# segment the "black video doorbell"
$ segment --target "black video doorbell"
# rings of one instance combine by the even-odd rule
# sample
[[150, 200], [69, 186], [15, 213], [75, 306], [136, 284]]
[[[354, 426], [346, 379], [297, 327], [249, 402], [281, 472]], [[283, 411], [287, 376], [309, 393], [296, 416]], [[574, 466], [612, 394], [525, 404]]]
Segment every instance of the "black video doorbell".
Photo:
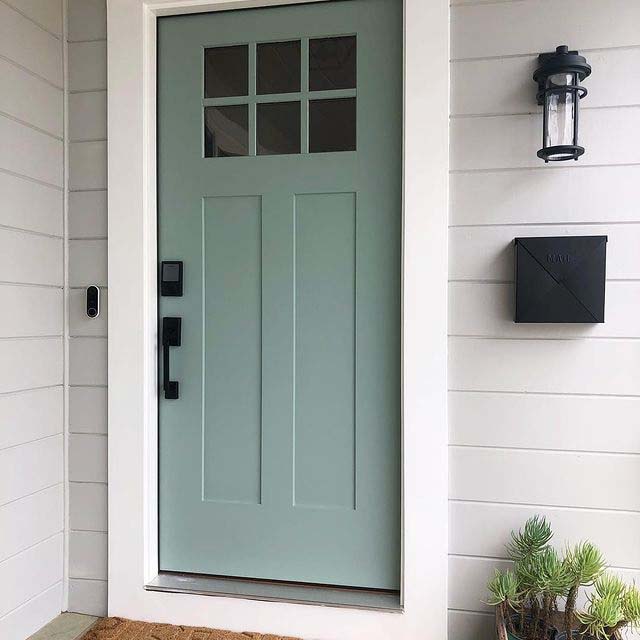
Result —
[[88, 317], [93, 319], [98, 317], [100, 313], [100, 291], [99, 287], [95, 285], [92, 285], [86, 288], [86, 313]]

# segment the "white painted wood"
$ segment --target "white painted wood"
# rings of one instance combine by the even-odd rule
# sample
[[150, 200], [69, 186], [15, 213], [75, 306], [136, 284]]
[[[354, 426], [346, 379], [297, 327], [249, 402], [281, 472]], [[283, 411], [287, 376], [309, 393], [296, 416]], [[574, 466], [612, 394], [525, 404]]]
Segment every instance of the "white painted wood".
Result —
[[71, 530], [80, 531], [99, 531], [106, 532], [108, 525], [107, 496], [107, 486], [101, 483], [71, 482], [70, 487], [69, 505], [70, 510], [69, 517], [69, 526]]
[[107, 238], [107, 190], [102, 191], [73, 192], [69, 193], [69, 235], [70, 239], [89, 238]]
[[69, 381], [71, 385], [107, 385], [107, 340], [102, 338], [84, 338], [76, 337], [69, 340], [70, 363]]
[[60, 435], [6, 449], [0, 451], [0, 505], [4, 505], [10, 501], [17, 500], [32, 493], [62, 482], [63, 477], [62, 436]]
[[102, 617], [107, 615], [107, 581], [70, 579], [69, 582], [69, 611]]
[[[542, 115], [516, 115], [472, 118], [456, 118], [451, 121], [451, 169], [458, 170], [533, 167], [543, 167], [545, 163], [535, 155], [541, 146], [542, 124]], [[640, 115], [640, 106], [619, 108], [587, 109], [580, 111], [579, 143], [587, 150], [580, 160], [580, 166], [609, 164], [640, 163], [640, 128], [636, 126]]]
[[[57, 434], [62, 433], [63, 405], [63, 399], [62, 386], [24, 391], [16, 393], [0, 395], [0, 449], [30, 442]], [[3, 547], [0, 542], [0, 555]]]
[[576, 340], [503, 340], [476, 338], [451, 338], [449, 342], [449, 387], [454, 390], [598, 394], [631, 395], [640, 395], [640, 341], [611, 340], [607, 339], [582, 341]]
[[85, 336], [97, 336], [106, 337], [107, 333], [108, 303], [108, 293], [106, 289], [102, 287], [100, 297], [100, 315], [96, 318], [89, 318], [86, 313], [86, 289], [71, 289], [69, 293], [70, 316], [69, 318], [70, 334], [72, 337]]
[[494, 617], [489, 614], [454, 610], [450, 610], [448, 616], [448, 637], [457, 640], [495, 640], [495, 628]]
[[637, 26], [640, 22], [640, 5], [634, 0], [564, 0], [560, 3], [555, 0], [518, 1], [452, 7], [451, 12], [452, 59], [507, 55], [553, 51], [558, 44], [565, 43], [580, 50], [612, 47], [632, 46], [638, 43]]
[[107, 437], [102, 435], [72, 434], [69, 437], [69, 481], [74, 482], [107, 482]]
[[82, 91], [106, 90], [107, 86], [106, 77], [106, 41], [99, 41], [95, 42], [69, 43], [68, 47], [69, 65], [69, 88], [71, 92]]
[[99, 387], [71, 387], [69, 391], [70, 397], [69, 401], [70, 407], [69, 426], [72, 433], [96, 433], [107, 434], [107, 389]]
[[70, 265], [69, 282], [71, 287], [85, 287], [92, 284], [104, 287], [107, 285], [107, 244], [106, 240], [73, 240], [69, 242], [69, 261]]
[[107, 184], [107, 159], [106, 154], [107, 146], [105, 141], [92, 142], [74, 142], [69, 145], [70, 163], [69, 188], [72, 190], [105, 189]]
[[0, 314], [0, 337], [48, 336], [62, 335], [63, 313], [63, 298], [61, 289], [7, 285], [0, 284], [0, 309], [12, 310], [11, 312]]
[[513, 284], [470, 282], [452, 282], [449, 286], [449, 332], [453, 335], [523, 338], [632, 337], [640, 337], [640, 281], [611, 281], [606, 284], [606, 322], [598, 324], [544, 324], [514, 323], [515, 293]]
[[463, 392], [451, 392], [449, 396], [450, 422], [450, 444], [457, 445], [588, 451], [601, 452], [640, 453], [640, 398], [628, 397], [545, 395]]
[[[567, 168], [558, 168], [554, 170], [526, 169], [511, 171], [455, 173], [450, 176], [451, 199], [451, 225], [506, 224], [610, 222], [638, 222], [638, 214], [635, 204], [640, 198], [640, 166], [582, 167], [573, 169], [574, 163]], [[562, 203], [561, 208], [550, 203]], [[553, 228], [548, 228], [548, 233], [554, 233]]]
[[5, 640], [23, 640], [29, 637], [58, 615], [62, 609], [63, 593], [62, 581], [37, 595], [21, 606], [0, 618], [0, 636]]
[[[536, 105], [535, 95], [538, 87], [531, 78], [537, 65], [537, 55], [516, 57], [458, 61], [451, 64], [451, 115], [508, 114], [540, 112], [541, 108]], [[588, 88], [589, 94], [581, 103], [581, 109], [607, 106], [640, 105], [640, 83], [629, 82], [630, 72], [640, 67], [640, 47], [624, 49], [609, 49], [585, 52], [593, 73], [582, 83]]]
[[36, 594], [49, 588], [60, 581], [60, 569], [62, 562], [63, 535], [60, 533], [19, 554], [0, 563], [0, 616], [3, 616], [23, 604]]
[[106, 39], [106, 0], [69, 0], [67, 9], [69, 18], [68, 33], [68, 39], [72, 42], [102, 39]]
[[4, 393], [40, 387], [60, 385], [62, 381], [62, 338], [38, 338], [36, 339], [12, 339], [0, 340], [0, 361], [5, 365], [0, 368], [0, 393]]
[[[518, 531], [529, 517], [538, 514], [545, 516], [552, 525], [554, 533], [554, 546], [561, 550], [567, 544], [574, 544], [586, 538], [598, 545], [609, 563], [614, 566], [640, 567], [640, 514], [635, 513], [503, 504], [485, 504], [453, 501], [450, 505], [450, 554], [492, 557], [506, 557], [505, 545], [512, 530]], [[610, 480], [611, 489], [615, 490], [615, 477]]]
[[[149, 6], [144, 9], [142, 0], [112, 0], [109, 4], [109, 271], [111, 312], [109, 317], [110, 373], [109, 507], [109, 612], [114, 615], [242, 629], [251, 628], [325, 640], [383, 639], [411, 640], [423, 636], [426, 628], [434, 638], [446, 638], [446, 291], [446, 246], [448, 139], [448, 3], [405, 0], [405, 76], [403, 318], [404, 353], [403, 358], [403, 582], [404, 614], [400, 615], [379, 612], [219, 598], [164, 594], [140, 589], [157, 571], [155, 443], [156, 366], [155, 357], [155, 241], [154, 88], [155, 34]], [[277, 2], [170, 1], [164, 7], [200, 10], [273, 4]], [[142, 514], [145, 522], [141, 530], [132, 525]], [[425, 60], [429, 60], [429, 82], [425, 83]]]
[[[5, 116], [0, 116], [0, 136], [4, 143], [0, 147], [0, 168], [57, 186], [62, 186], [63, 146], [61, 141], [46, 134], [40, 132]], [[0, 2], [0, 14], [3, 7]]]
[[465, 227], [451, 228], [449, 234], [450, 253], [449, 258], [449, 280], [475, 280], [514, 281], [514, 255], [513, 238], [520, 237], [579, 235], [608, 235], [607, 256], [607, 279], [640, 279], [640, 262], [637, 258], [637, 248], [640, 241], [640, 225], [623, 225], [603, 224], [595, 225], [527, 226]]
[[107, 121], [106, 106], [107, 100], [106, 91], [73, 93], [69, 97], [69, 137], [71, 141], [93, 140], [106, 139], [107, 135], [106, 126]]
[[61, 137], [63, 132], [63, 92], [5, 59], [0, 59], [0, 87], [4, 88], [0, 95], [0, 111], [48, 132], [53, 135]]
[[0, 507], [0, 563], [12, 556], [64, 530], [64, 504], [63, 485], [59, 484]]
[[62, 36], [63, 9], [61, 0], [5, 0], [7, 3], [42, 27], [58, 37]]
[[454, 499], [597, 508], [640, 511], [640, 493], [636, 490], [640, 482], [640, 466], [638, 456], [583, 453], [490, 449], [463, 447], [451, 447], [450, 452], [451, 477], [450, 484], [450, 497]]
[[107, 534], [89, 531], [70, 531], [70, 545], [69, 554], [70, 560], [69, 575], [71, 579], [76, 578], [107, 580]]
[[0, 172], [0, 191], [3, 195], [0, 205], [0, 225], [40, 232], [52, 235], [62, 236], [62, 204], [63, 194], [61, 190], [37, 183], [30, 180]]
[[52, 83], [58, 87], [62, 87], [62, 41], [44, 30], [6, 4], [0, 2], [0, 55], [13, 61]]
[[62, 286], [62, 239], [37, 235], [6, 229], [0, 229], [0, 278], [6, 282], [49, 285]]

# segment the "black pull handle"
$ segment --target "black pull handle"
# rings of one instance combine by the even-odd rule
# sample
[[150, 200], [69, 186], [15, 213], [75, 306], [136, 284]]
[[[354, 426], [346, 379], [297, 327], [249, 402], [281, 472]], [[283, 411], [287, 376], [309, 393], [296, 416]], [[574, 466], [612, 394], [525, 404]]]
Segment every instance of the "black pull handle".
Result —
[[181, 346], [181, 317], [164, 317], [162, 324], [163, 367], [163, 376], [164, 380], [163, 385], [165, 399], [179, 399], [179, 382], [170, 380], [170, 347], [177, 347]]

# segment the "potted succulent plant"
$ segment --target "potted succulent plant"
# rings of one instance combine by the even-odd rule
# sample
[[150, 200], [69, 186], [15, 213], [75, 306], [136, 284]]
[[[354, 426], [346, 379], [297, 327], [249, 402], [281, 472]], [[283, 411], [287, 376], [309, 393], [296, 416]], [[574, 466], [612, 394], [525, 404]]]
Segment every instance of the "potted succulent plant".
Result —
[[[511, 541], [507, 546], [508, 555], [513, 562], [513, 568], [503, 572], [497, 571], [488, 584], [490, 595], [487, 603], [496, 607], [496, 627], [499, 640], [566, 640], [576, 637], [586, 640], [619, 640], [622, 628], [640, 624], [640, 592], [635, 587], [627, 586], [616, 576], [605, 573], [606, 566], [601, 553], [592, 543], [584, 542], [568, 548], [562, 556], [550, 545], [553, 533], [549, 524], [543, 517], [537, 516], [529, 519], [521, 530], [511, 533]], [[576, 612], [576, 603], [580, 589], [591, 586], [595, 589], [589, 597], [586, 611]], [[564, 602], [562, 613], [559, 605]]]

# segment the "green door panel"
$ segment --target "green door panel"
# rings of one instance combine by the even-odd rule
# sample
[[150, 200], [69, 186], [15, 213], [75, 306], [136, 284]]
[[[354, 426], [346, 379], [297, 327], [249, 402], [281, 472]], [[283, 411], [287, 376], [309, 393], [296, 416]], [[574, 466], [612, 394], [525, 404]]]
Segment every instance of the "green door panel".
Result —
[[[345, 0], [310, 4], [159, 18], [158, 23], [158, 259], [184, 261], [184, 297], [160, 297], [158, 315], [182, 317], [182, 345], [171, 349], [171, 378], [180, 382], [180, 399], [159, 399], [159, 474], [160, 564], [161, 570], [381, 589], [400, 588], [400, 313], [402, 94], [402, 0]], [[300, 91], [293, 94], [255, 94], [258, 43], [300, 41]], [[331, 90], [332, 61], [314, 75], [324, 90], [309, 91], [309, 39], [354, 35], [357, 48], [357, 86]], [[204, 98], [204, 49], [247, 44], [248, 94]], [[308, 138], [313, 129], [314, 145], [333, 147], [344, 137], [352, 149], [353, 139], [346, 131], [350, 109], [326, 110], [312, 100], [356, 100], [356, 150], [310, 153]], [[213, 141], [248, 154], [234, 157], [206, 157], [204, 108], [218, 108], [227, 129]], [[284, 120], [261, 120], [260, 103], [296, 102]], [[300, 153], [261, 155], [265, 150], [298, 148], [286, 138], [300, 128]], [[242, 106], [231, 115], [222, 106]], [[265, 139], [255, 141], [258, 127]]]

